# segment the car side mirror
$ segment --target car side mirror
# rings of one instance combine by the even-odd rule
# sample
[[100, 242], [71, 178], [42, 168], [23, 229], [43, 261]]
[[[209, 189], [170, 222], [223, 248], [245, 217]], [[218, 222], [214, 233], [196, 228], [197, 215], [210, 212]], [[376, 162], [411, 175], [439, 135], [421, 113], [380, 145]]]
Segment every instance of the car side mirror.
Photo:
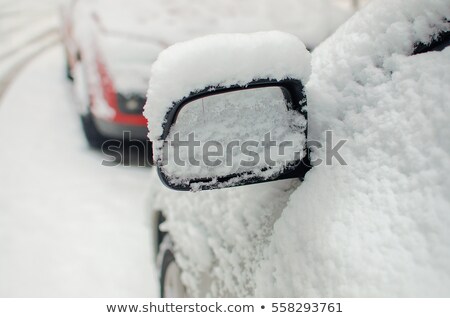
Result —
[[[301, 79], [286, 77], [280, 79], [268, 77], [229, 85], [211, 85], [192, 91], [184, 97], [172, 103], [166, 110], [161, 126], [161, 133], [158, 139], [153, 141], [154, 160], [163, 183], [170, 188], [177, 190], [194, 191], [223, 188], [291, 178], [302, 178], [310, 168], [309, 159], [309, 152], [306, 146], [307, 136], [307, 126], [306, 97]], [[154, 88], [150, 82], [149, 97], [146, 108], [152, 108], [151, 96]], [[149, 116], [149, 123], [153, 119]]]

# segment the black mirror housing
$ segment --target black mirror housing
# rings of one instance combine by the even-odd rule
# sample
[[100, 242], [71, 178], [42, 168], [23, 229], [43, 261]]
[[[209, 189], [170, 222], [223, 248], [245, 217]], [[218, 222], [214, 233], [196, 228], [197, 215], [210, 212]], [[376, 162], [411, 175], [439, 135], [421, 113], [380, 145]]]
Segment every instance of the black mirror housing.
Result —
[[[144, 114], [148, 121], [149, 132], [148, 136], [153, 146], [153, 158], [163, 183], [174, 190], [193, 191], [224, 188], [291, 178], [303, 178], [309, 168], [309, 152], [306, 146], [307, 136], [307, 118], [304, 85], [309, 79], [312, 67], [310, 54], [302, 41], [292, 34], [276, 31], [266, 32], [218, 34], [210, 35], [175, 44], [160, 53], [157, 60], [153, 63]], [[188, 149], [174, 146], [177, 142], [190, 141], [192, 136], [194, 145], [200, 144], [200, 148]], [[217, 160], [211, 160], [211, 150], [217, 150]], [[237, 142], [238, 148], [231, 147]], [[226, 154], [222, 160], [224, 149]]]
[[[164, 166], [167, 158], [162, 157], [157, 159], [156, 164], [161, 181], [167, 186], [172, 189], [182, 191], [196, 191], [216, 189], [253, 184], [272, 181], [295, 178], [302, 179], [310, 168], [309, 151], [306, 146], [307, 134], [307, 124], [303, 128], [303, 132], [305, 136], [305, 143], [303, 149], [302, 156], [293, 161], [286, 163], [282, 170], [272, 174], [270, 173], [271, 167], [263, 167], [256, 173], [253, 171], [247, 171], [232, 173], [225, 175], [214, 175], [206, 177], [179, 178], [172, 175], [165, 170]], [[284, 97], [289, 103], [289, 110], [301, 114], [307, 123], [307, 115], [306, 108], [307, 102], [303, 84], [298, 79], [282, 79], [284, 80], [265, 79], [261, 79], [250, 82], [244, 86], [236, 85], [225, 87], [220, 86], [208, 87], [199, 91], [193, 92], [186, 97], [174, 103], [166, 114], [163, 129], [162, 139], [165, 145], [173, 127], [177, 120], [180, 113], [186, 106], [194, 101], [217, 95], [253, 89], [262, 89], [274, 87], [278, 87], [282, 90]]]

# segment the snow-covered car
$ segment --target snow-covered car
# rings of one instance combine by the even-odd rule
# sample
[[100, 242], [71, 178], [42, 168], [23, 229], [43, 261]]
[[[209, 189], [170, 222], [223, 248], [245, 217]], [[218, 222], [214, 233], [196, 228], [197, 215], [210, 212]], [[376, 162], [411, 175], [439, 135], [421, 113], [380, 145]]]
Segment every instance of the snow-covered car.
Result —
[[141, 29], [145, 29], [145, 24], [139, 20], [142, 14], [138, 5], [143, 5], [144, 1], [136, 1], [136, 6], [132, 6], [133, 0], [124, 6], [125, 1], [109, 1], [71, 0], [65, 2], [61, 8], [62, 24], [62, 36], [66, 54], [67, 66], [67, 77], [74, 82], [84, 133], [90, 145], [97, 148], [108, 138], [123, 139], [125, 131], [130, 134], [128, 138], [145, 140], [147, 134], [146, 121], [142, 114], [144, 104], [146, 99], [145, 95], [148, 84], [148, 70], [160, 51], [169, 45], [158, 39], [144, 36]]
[[[323, 0], [312, 3], [308, 1], [284, 0], [276, 4], [269, 0], [233, 1], [226, 0], [214, 1], [195, 0], [191, 1], [139, 0], [66, 0], [61, 10], [63, 37], [67, 58], [67, 76], [74, 80], [80, 106], [80, 112], [85, 134], [90, 144], [96, 147], [100, 146], [106, 137], [121, 138], [124, 131], [130, 131], [133, 138], [145, 138], [147, 133], [146, 122], [142, 114], [148, 82], [149, 70], [157, 56], [164, 48], [177, 42], [212, 33], [261, 31], [275, 28], [294, 33], [303, 39], [310, 48], [314, 47], [348, 17], [351, 9], [331, 4], [331, 0]], [[299, 25], [295, 15], [286, 8], [293, 8], [298, 12], [307, 11], [313, 13]], [[317, 13], [331, 7], [334, 13], [321, 18]]]
[[[374, 0], [356, 14], [310, 54], [299, 39], [281, 32], [208, 36], [172, 46], [160, 54], [152, 69], [145, 114], [149, 121], [149, 132], [159, 176], [169, 188], [192, 191], [178, 192], [154, 183], [151, 200], [155, 229], [162, 296], [350, 297], [405, 296], [450, 297], [450, 121], [450, 2], [446, 0]], [[205, 160], [211, 153], [201, 147], [179, 152], [177, 162], [173, 141], [187, 140], [192, 133], [199, 145], [213, 141], [215, 147], [235, 141], [261, 140], [267, 131], [276, 135], [275, 141], [292, 139], [297, 156], [272, 163], [258, 161], [250, 166], [229, 164], [215, 159], [242, 158], [244, 152], [214, 152], [215, 160]], [[262, 150], [255, 145], [253, 157]]]

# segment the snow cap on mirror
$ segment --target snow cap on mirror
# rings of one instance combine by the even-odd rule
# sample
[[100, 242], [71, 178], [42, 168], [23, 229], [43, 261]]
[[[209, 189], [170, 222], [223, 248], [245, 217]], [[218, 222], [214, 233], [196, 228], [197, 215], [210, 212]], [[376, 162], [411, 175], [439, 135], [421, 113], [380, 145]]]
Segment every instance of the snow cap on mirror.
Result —
[[166, 114], [173, 104], [187, 96], [192, 92], [198, 91], [210, 86], [219, 86], [227, 87], [237, 84], [243, 86], [254, 80], [269, 78], [279, 80], [289, 78], [301, 80], [305, 85], [311, 72], [310, 55], [305, 46], [298, 38], [290, 34], [276, 31], [245, 34], [223, 34], [211, 35], [176, 44], [161, 52], [157, 60], [152, 66], [150, 84], [147, 96], [147, 103], [144, 109], [144, 114], [148, 121], [149, 137], [154, 142], [160, 139], [163, 132], [162, 126]]

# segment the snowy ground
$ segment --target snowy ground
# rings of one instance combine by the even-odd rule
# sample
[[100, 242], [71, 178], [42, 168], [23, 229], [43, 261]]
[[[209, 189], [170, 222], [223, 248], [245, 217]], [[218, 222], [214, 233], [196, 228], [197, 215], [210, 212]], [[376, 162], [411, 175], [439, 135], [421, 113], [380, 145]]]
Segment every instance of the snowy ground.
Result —
[[149, 180], [149, 168], [123, 167], [105, 167], [101, 165], [102, 155], [87, 148], [71, 99], [72, 93], [69, 85], [64, 79], [63, 48], [57, 47], [45, 53], [30, 64], [17, 78], [3, 97], [0, 106], [0, 190], [0, 296], [43, 296], [53, 297], [74, 296], [123, 297], [127, 296], [142, 297], [157, 296], [157, 282], [153, 264], [146, 199]]
[[153, 265], [151, 237], [146, 203], [149, 171], [145, 168], [101, 167], [102, 155], [87, 148], [72, 99], [71, 87], [64, 78], [63, 50], [58, 46], [59, 36], [56, 0], [0, 0], [0, 225], [0, 297], [45, 297], [96, 296], [100, 297], [119, 296], [157, 296], [157, 282]]

